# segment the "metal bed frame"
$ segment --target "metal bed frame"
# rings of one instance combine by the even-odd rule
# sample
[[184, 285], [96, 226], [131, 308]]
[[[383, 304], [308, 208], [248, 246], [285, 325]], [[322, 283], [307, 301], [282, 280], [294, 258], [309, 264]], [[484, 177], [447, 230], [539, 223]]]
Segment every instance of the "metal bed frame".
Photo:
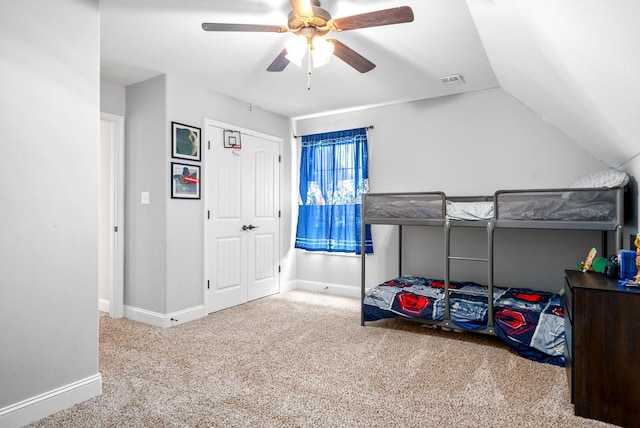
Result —
[[[448, 329], [467, 330], [451, 322], [450, 313], [449, 291], [451, 271], [450, 260], [461, 260], [487, 263], [487, 290], [488, 304], [487, 327], [470, 331], [491, 335], [496, 335], [493, 323], [494, 259], [494, 233], [496, 228], [587, 230], [602, 231], [602, 246], [606, 250], [607, 232], [615, 232], [616, 249], [622, 249], [622, 229], [624, 209], [624, 188], [613, 189], [545, 189], [523, 190], [499, 190], [492, 196], [464, 197], [448, 197], [442, 192], [392, 193], [377, 193], [363, 194], [362, 207], [362, 217], [361, 248], [365, 248], [365, 226], [374, 224], [395, 225], [399, 227], [399, 276], [402, 276], [402, 252], [403, 226], [427, 226], [444, 227], [445, 301], [445, 313], [443, 321], [409, 318], [407, 319]], [[539, 196], [560, 195], [572, 192], [614, 192], [615, 215], [609, 219], [600, 221], [582, 220], [549, 220], [509, 219], [501, 218], [501, 201], [510, 197], [533, 198]], [[487, 231], [487, 258], [478, 258], [452, 256], [450, 239], [452, 227], [484, 227]], [[446, 213], [446, 200], [453, 202], [466, 202], [493, 201], [494, 215], [492, 219], [484, 220], [448, 220]], [[407, 215], [402, 215], [402, 212], [383, 212], [381, 216], [370, 209], [376, 203], [382, 207], [405, 202], [414, 204], [420, 208], [431, 204], [431, 211], [424, 211], [424, 218], [418, 209]], [[361, 326], [365, 325], [363, 309], [366, 289], [366, 254], [361, 252]]]

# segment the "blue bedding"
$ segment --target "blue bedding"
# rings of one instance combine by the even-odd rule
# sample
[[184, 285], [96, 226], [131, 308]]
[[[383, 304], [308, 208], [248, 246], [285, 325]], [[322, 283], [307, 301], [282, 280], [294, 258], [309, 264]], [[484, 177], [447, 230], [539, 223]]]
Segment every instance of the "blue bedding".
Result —
[[[565, 344], [564, 315], [561, 296], [552, 293], [516, 288], [493, 288], [494, 314], [494, 328], [496, 335], [522, 356], [537, 361], [564, 366], [564, 348]], [[427, 320], [442, 321], [445, 314], [444, 281], [419, 277], [403, 276], [386, 282], [366, 292], [363, 308], [364, 321], [371, 321], [394, 317], [418, 318]], [[481, 329], [487, 327], [488, 306], [487, 301], [488, 287], [476, 283], [451, 281], [449, 285], [450, 293], [450, 314], [451, 322], [465, 330]]]

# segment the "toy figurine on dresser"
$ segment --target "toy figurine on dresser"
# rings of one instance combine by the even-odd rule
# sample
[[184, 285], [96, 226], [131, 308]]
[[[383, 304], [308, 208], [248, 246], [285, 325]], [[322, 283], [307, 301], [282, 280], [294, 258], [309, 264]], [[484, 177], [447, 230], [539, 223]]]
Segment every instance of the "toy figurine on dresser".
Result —
[[631, 250], [622, 250], [620, 253], [620, 275], [619, 284], [629, 287], [640, 287], [640, 234], [637, 234], [634, 242], [633, 243], [636, 249], [635, 251]]
[[634, 284], [640, 284], [640, 234], [639, 232], [636, 236], [636, 240], [632, 242], [634, 243], [632, 244], [636, 246], [636, 276], [634, 280], [633, 281]]

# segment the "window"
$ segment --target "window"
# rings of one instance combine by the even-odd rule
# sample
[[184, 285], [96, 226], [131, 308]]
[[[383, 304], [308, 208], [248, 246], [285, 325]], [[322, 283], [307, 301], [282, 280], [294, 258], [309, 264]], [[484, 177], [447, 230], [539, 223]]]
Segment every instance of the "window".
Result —
[[[368, 174], [367, 136], [365, 127], [357, 129], [311, 135], [302, 137], [302, 144], [300, 170], [299, 209], [295, 247], [309, 251], [318, 251], [352, 253], [361, 254], [361, 219], [362, 193], [369, 192]], [[365, 243], [366, 253], [373, 253], [370, 227], [368, 224], [365, 231], [366, 239]]]

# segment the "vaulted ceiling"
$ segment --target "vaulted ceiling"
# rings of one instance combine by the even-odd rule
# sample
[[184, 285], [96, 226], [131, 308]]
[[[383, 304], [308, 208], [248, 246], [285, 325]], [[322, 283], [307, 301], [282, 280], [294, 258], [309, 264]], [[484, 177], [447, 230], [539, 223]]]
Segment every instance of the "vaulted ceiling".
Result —
[[[104, 80], [125, 86], [165, 73], [191, 76], [212, 90], [243, 100], [255, 106], [294, 118], [500, 87], [525, 103], [545, 120], [563, 131], [595, 156], [611, 166], [618, 166], [640, 152], [640, 88], [636, 76], [640, 68], [640, 24], [640, 2], [633, 0], [604, 1], [600, 0], [325, 0], [320, 3], [333, 19], [406, 5], [413, 9], [414, 22], [330, 33], [331, 37], [337, 39], [377, 65], [371, 72], [360, 73], [335, 56], [327, 65], [313, 70], [308, 91], [308, 69], [290, 64], [281, 72], [267, 72], [267, 68], [293, 35], [288, 33], [205, 32], [200, 25], [204, 22], [286, 25], [290, 4], [285, 0], [101, 0], [101, 73]], [[444, 84], [438, 77], [460, 74], [465, 82], [461, 85]]]

